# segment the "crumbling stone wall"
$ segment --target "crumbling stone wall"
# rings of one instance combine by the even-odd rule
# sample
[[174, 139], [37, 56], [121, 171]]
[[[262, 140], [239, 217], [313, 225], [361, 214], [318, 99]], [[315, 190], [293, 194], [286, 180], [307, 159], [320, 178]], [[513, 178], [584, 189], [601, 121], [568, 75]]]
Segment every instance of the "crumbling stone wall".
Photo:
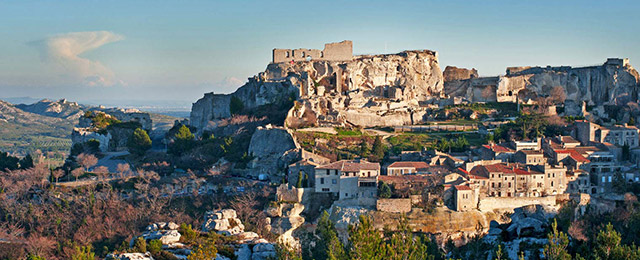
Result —
[[511, 210], [521, 207], [531, 205], [539, 205], [556, 206], [557, 204], [556, 200], [557, 200], [556, 196], [547, 196], [545, 197], [487, 197], [480, 199], [478, 207], [481, 211], [485, 212], [492, 211], [496, 209]]
[[407, 199], [378, 199], [376, 203], [376, 209], [379, 211], [395, 213], [406, 213], [411, 211], [411, 199], [405, 198]]
[[352, 41], [344, 41], [336, 43], [326, 43], [324, 50], [310, 49], [273, 49], [272, 63], [277, 63], [295, 61], [320, 60], [333, 61], [341, 61], [350, 60], [353, 58]]

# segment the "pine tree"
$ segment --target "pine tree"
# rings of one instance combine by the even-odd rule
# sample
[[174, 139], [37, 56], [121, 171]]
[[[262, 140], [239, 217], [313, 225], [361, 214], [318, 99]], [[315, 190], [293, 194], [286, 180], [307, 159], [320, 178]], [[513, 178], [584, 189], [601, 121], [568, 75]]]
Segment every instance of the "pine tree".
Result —
[[338, 237], [337, 232], [334, 225], [329, 218], [329, 214], [325, 211], [324, 211], [320, 219], [316, 230], [316, 234], [319, 238], [316, 242], [316, 246], [312, 250], [313, 258], [318, 260], [323, 259], [340, 260], [344, 260], [348, 259], [345, 249], [342, 243]]
[[27, 154], [26, 156], [19, 161], [20, 169], [26, 169], [33, 168], [34, 166], [33, 158], [32, 158], [31, 154]]
[[176, 155], [178, 155], [191, 149], [193, 145], [194, 137], [195, 137], [191, 132], [187, 126], [182, 125], [178, 130], [173, 137], [173, 141], [169, 147], [169, 153]]
[[151, 148], [152, 144], [152, 142], [149, 136], [146, 131], [140, 128], [136, 128], [133, 133], [129, 139], [127, 146], [128, 146], [130, 152], [131, 152], [138, 155], [143, 155], [147, 150]]
[[376, 160], [382, 160], [384, 157], [384, 147], [382, 142], [382, 138], [380, 136], [376, 136], [375, 140], [374, 141], [372, 149], [373, 151], [373, 156], [374, 156]]
[[557, 221], [554, 219], [551, 232], [547, 236], [548, 240], [548, 244], [544, 246], [544, 250], [543, 252], [546, 258], [550, 260], [571, 260], [571, 255], [567, 251], [567, 247], [569, 243], [568, 235], [563, 232], [557, 230]]
[[349, 249], [349, 255], [350, 259], [359, 260], [367, 260], [386, 259], [386, 252], [387, 248], [382, 244], [383, 240], [381, 232], [374, 228], [369, 217], [362, 214], [359, 219], [359, 223], [349, 227], [349, 236], [350, 240]]

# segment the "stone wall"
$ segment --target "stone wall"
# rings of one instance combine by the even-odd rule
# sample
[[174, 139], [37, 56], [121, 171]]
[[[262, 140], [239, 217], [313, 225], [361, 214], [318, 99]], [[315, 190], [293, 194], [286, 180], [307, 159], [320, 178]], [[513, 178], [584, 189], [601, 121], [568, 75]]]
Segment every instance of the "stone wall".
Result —
[[310, 49], [273, 49], [272, 63], [277, 63], [295, 61], [293, 62], [315, 60], [338, 61], [351, 60], [353, 56], [352, 45], [352, 41], [343, 41], [341, 42], [325, 44], [324, 50]]
[[484, 212], [491, 211], [498, 209], [507, 210], [514, 210], [512, 209], [530, 205], [539, 205], [556, 206], [556, 196], [547, 196], [545, 197], [488, 197], [480, 199], [479, 204], [479, 210]]
[[443, 73], [444, 79], [445, 82], [457, 80], [464, 80], [478, 77], [478, 73], [476, 69], [474, 68], [475, 69], [458, 68], [454, 66], [447, 66], [444, 71]]
[[277, 187], [276, 193], [277, 197], [277, 201], [291, 202], [295, 202], [300, 203], [304, 201], [307, 201], [309, 196], [314, 192], [314, 188], [297, 188], [293, 187], [289, 188], [287, 184], [282, 184]]
[[376, 203], [376, 209], [379, 211], [395, 213], [406, 213], [411, 211], [411, 199], [378, 199]]

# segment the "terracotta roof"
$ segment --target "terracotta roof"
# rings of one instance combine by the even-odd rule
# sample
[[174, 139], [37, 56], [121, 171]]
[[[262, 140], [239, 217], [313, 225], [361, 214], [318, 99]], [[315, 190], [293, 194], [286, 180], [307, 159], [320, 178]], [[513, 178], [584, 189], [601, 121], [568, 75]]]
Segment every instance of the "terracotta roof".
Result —
[[351, 172], [363, 170], [375, 170], [379, 171], [381, 166], [377, 163], [373, 163], [364, 161], [359, 162], [347, 160], [342, 160], [336, 162], [317, 167], [317, 169], [330, 169], [339, 170], [345, 172]]
[[483, 145], [483, 147], [484, 147], [491, 150], [495, 152], [504, 153], [509, 152], [513, 152], [513, 150], [507, 147], [500, 145], [493, 144], [491, 145]]
[[577, 151], [573, 149], [567, 149], [565, 150], [556, 150], [554, 151], [558, 154], [569, 154], [569, 156], [573, 158], [575, 161], [580, 162], [587, 163], [585, 162], [590, 162], [590, 161]]
[[528, 175], [532, 174], [528, 171], [521, 169], [518, 168], [514, 169], [515, 174], [518, 175]]
[[397, 161], [388, 166], [388, 168], [414, 168], [418, 169], [427, 168], [428, 166], [429, 165], [425, 162], [419, 161]]
[[454, 188], [455, 186], [456, 190], [467, 190], [471, 191], [472, 190], [469, 186], [465, 185], [455, 185]]

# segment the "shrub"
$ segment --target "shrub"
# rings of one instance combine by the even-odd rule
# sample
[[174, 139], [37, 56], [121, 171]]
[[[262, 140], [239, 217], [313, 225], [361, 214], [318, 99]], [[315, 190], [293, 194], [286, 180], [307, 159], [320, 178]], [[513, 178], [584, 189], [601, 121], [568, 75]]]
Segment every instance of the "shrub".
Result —
[[146, 241], [143, 237], [139, 237], [134, 241], [134, 245], [133, 247], [134, 251], [138, 252], [143, 253], [147, 252], [147, 245]]
[[193, 230], [191, 225], [189, 224], [182, 223], [179, 228], [178, 230], [181, 235], [181, 236], [180, 240], [185, 243], [189, 244], [194, 243], [197, 237], [197, 231]]
[[147, 250], [153, 254], [158, 254], [161, 250], [162, 252], [162, 243], [160, 240], [154, 239], [155, 240], [150, 240], [148, 244], [147, 245]]

